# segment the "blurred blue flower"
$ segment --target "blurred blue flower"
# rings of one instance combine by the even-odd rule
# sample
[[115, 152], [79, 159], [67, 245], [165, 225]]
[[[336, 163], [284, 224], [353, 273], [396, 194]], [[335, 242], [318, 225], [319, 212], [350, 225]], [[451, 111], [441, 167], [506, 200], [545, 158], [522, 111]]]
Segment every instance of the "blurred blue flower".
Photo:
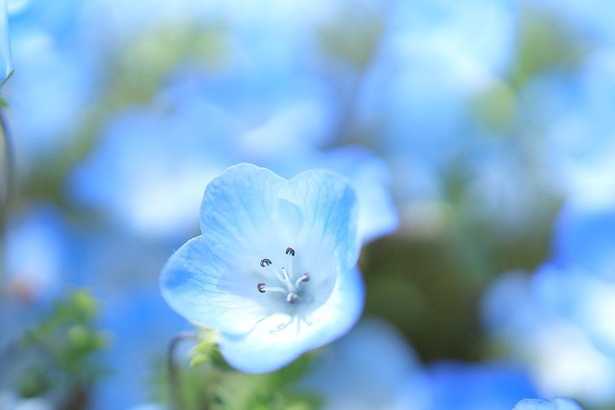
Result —
[[460, 410], [510, 410], [521, 398], [536, 396], [536, 390], [530, 378], [523, 369], [503, 363], [490, 363], [472, 364], [450, 361], [442, 361], [431, 365], [426, 369], [428, 379], [427, 390], [431, 399], [428, 408], [432, 410], [446, 410], [454, 408]]
[[44, 398], [21, 398], [9, 391], [4, 391], [0, 390], [0, 408], [4, 410], [54, 410], [54, 405], [51, 401]]
[[560, 216], [555, 235], [555, 256], [554, 261], [547, 263], [540, 268], [534, 279], [534, 290], [540, 300], [557, 314], [571, 321], [584, 330], [597, 347], [609, 355], [615, 355], [615, 322], [613, 318], [615, 314], [615, 277], [613, 273], [615, 269], [615, 207], [583, 207], [567, 205]]
[[562, 208], [557, 218], [552, 240], [553, 244], [553, 263], [559, 267], [578, 271], [610, 281], [615, 283], [615, 204], [603, 204], [599, 206], [585, 206], [569, 203]]
[[537, 391], [529, 377], [522, 368], [502, 363], [481, 363], [473, 364], [451, 361], [440, 361], [424, 367], [400, 334], [388, 324], [379, 320], [369, 319], [361, 322], [346, 336], [333, 344], [315, 359], [313, 367], [305, 379], [301, 381], [300, 388], [319, 393], [324, 397], [324, 409], [350, 408], [367, 409], [446, 410], [450, 409], [487, 410], [510, 410], [521, 398], [536, 395]]
[[110, 52], [125, 47], [127, 43], [140, 33], [145, 32], [150, 29], [165, 26], [173, 26], [178, 27], [198, 21], [205, 21], [217, 13], [210, 2], [195, 2], [191, 0], [178, 0], [171, 2], [160, 0], [149, 0], [145, 2], [127, 2], [115, 0], [92, 0], [83, 3], [80, 17], [91, 33], [96, 33], [90, 40], [93, 40], [92, 47]]
[[211, 102], [211, 89], [206, 79], [189, 73], [180, 72], [175, 74], [151, 106], [127, 109], [117, 115], [104, 131], [90, 155], [74, 169], [69, 187], [70, 194], [79, 203], [105, 212], [121, 226], [128, 227], [131, 231], [150, 236], [186, 236], [194, 231], [202, 187], [228, 166], [243, 161], [264, 166], [287, 178], [309, 168], [326, 168], [340, 173], [349, 179], [358, 196], [359, 214], [359, 235], [365, 243], [397, 229], [398, 217], [390, 192], [390, 172], [386, 163], [364, 148], [356, 147], [342, 147], [332, 150], [320, 149], [331, 123], [326, 105], [316, 96], [309, 94], [294, 94], [267, 109], [258, 104], [263, 117], [256, 126], [248, 126], [236, 116]]
[[[615, 393], [612, 388], [615, 378], [615, 359], [596, 348], [595, 344], [589, 339], [587, 333], [557, 312], [550, 304], [543, 291], [537, 291], [531, 276], [520, 272], [512, 272], [503, 275], [490, 286], [483, 298], [482, 310], [485, 327], [490, 340], [507, 359], [522, 366], [528, 370], [539, 391], [539, 396], [547, 397], [560, 396], [573, 397], [593, 406], [607, 406], [615, 402]], [[525, 397], [535, 397], [538, 395], [529, 395]]]
[[515, 406], [513, 410], [584, 410], [575, 401], [565, 398], [557, 397], [550, 401], [542, 399], [526, 399], [522, 400]]
[[162, 404], [153, 402], [145, 402], [147, 403], [142, 403], [131, 407], [126, 410], [165, 410], [168, 408]]
[[95, 410], [116, 409], [126, 409], [157, 397], [156, 377], [162, 370], [169, 339], [186, 328], [185, 321], [169, 308], [160, 296], [159, 289], [153, 284], [135, 284], [116, 291], [103, 293], [100, 300], [104, 300], [99, 325], [109, 336], [109, 345], [102, 353], [102, 363], [110, 373], [98, 382], [91, 398], [90, 407]]
[[545, 160], [551, 170], [553, 183], [561, 191], [568, 201], [572, 201], [587, 205], [598, 205], [613, 202], [615, 198], [615, 124], [609, 108], [610, 102], [615, 91], [615, 53], [611, 50], [602, 50], [592, 53], [586, 60], [577, 76], [559, 81], [542, 81], [542, 86], [538, 91], [545, 95], [557, 95], [558, 101], [550, 103], [557, 109], [545, 110], [549, 114], [546, 118], [548, 126], [544, 147]]
[[602, 279], [573, 270], [558, 269], [552, 265], [545, 265], [537, 272], [534, 282], [534, 289], [541, 302], [555, 313], [579, 326], [598, 349], [609, 355], [615, 354], [615, 331], [614, 327], [615, 301], [615, 285]]
[[349, 185], [342, 178], [324, 171], [310, 170], [287, 181], [266, 169], [243, 163], [230, 168], [207, 185], [201, 209], [201, 235], [189, 241], [171, 256], [161, 275], [161, 292], [172, 308], [198, 326], [209, 327], [217, 331], [221, 352], [231, 365], [245, 372], [266, 372], [282, 367], [307, 351], [332, 341], [347, 332], [360, 316], [364, 298], [363, 284], [356, 264], [359, 253], [359, 240], [356, 234], [356, 197]]
[[65, 290], [67, 283], [71, 281], [74, 268], [70, 255], [74, 247], [68, 229], [61, 213], [56, 209], [48, 205], [38, 204], [25, 212], [12, 216], [8, 221], [6, 235], [3, 246], [4, 250], [5, 276], [3, 277], [4, 287], [13, 298], [21, 300], [27, 304], [33, 304], [41, 306], [48, 305]]
[[[362, 146], [343, 146], [335, 149], [325, 150], [318, 150], [313, 147], [297, 150], [296, 147], [284, 153], [269, 154], [267, 149], [249, 150], [260, 157], [257, 163], [270, 169], [282, 176], [289, 178], [309, 168], [320, 168], [327, 169], [337, 172], [347, 178], [355, 191], [358, 201], [358, 236], [366, 243], [396, 230], [399, 224], [398, 213], [390, 192], [391, 174], [388, 165], [381, 159]], [[268, 136], [263, 135], [260, 143]]]
[[[314, 359], [313, 367], [298, 385], [299, 389], [319, 394], [324, 400], [322, 410], [331, 409], [407, 409], [427, 409], [421, 401], [425, 391], [424, 386], [420, 383], [423, 371], [422, 366], [411, 347], [394, 327], [381, 319], [369, 318], [361, 321], [345, 336], [331, 345]], [[405, 396], [411, 397], [406, 403]]]
[[16, 137], [15, 150], [19, 172], [27, 172], [40, 163], [40, 159], [65, 152], [76, 137], [76, 131], [96, 97], [104, 65], [97, 61], [97, 50], [90, 45], [91, 33], [80, 17], [84, 2], [73, 0], [61, 0], [50, 2], [42, 0], [9, 2], [9, 18], [14, 66], [17, 72], [6, 86], [6, 92], [11, 102], [11, 115]]
[[171, 89], [162, 94], [153, 108], [127, 108], [113, 119], [104, 131], [94, 151], [80, 164], [75, 168], [69, 183], [69, 192], [78, 203], [106, 212], [118, 225], [145, 236], [170, 237], [186, 236], [196, 231], [202, 187], [234, 161], [237, 149], [234, 148], [238, 127], [233, 119], [197, 93], [186, 94], [184, 90]]
[[[33, 205], [9, 216], [0, 251], [2, 257], [0, 271], [0, 360], [2, 367], [0, 374], [0, 409], [29, 408], [51, 409], [54, 403], [41, 399], [21, 399], [17, 393], [12, 391], [15, 386], [14, 381], [22, 363], [27, 362], [21, 354], [21, 350], [14, 348], [26, 332], [36, 326], [44, 315], [52, 309], [52, 305], [62, 296], [73, 282], [77, 267], [71, 257], [75, 248], [75, 241], [63, 214], [53, 206], [46, 204]], [[9, 390], [6, 394], [2, 391], [5, 387]]]
[[514, 1], [494, 1], [476, 0], [460, 2], [443, 0], [431, 1], [396, 2], [390, 12], [391, 19], [382, 40], [382, 49], [367, 76], [361, 91], [359, 121], [378, 130], [378, 137], [374, 141], [392, 162], [396, 176], [395, 185], [398, 194], [403, 200], [422, 199], [439, 199], [443, 173], [452, 162], [461, 156], [476, 137], [473, 128], [475, 120], [472, 116], [472, 99], [498, 82], [500, 77], [509, 67], [514, 50], [518, 7]]

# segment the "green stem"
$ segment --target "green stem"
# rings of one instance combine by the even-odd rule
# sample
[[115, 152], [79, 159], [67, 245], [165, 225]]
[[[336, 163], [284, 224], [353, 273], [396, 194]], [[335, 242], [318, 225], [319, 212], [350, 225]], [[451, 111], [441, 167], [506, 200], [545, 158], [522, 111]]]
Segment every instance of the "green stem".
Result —
[[198, 333], [194, 332], [187, 332], [185, 333], [180, 333], [171, 340], [168, 350], [168, 360], [167, 364], [169, 380], [169, 388], [171, 407], [172, 410], [185, 410], [186, 408], [181, 389], [181, 381], [178, 363], [177, 362], [175, 356], [176, 351], [180, 343], [187, 340], [198, 340]]
[[15, 168], [12, 142], [12, 138], [4, 110], [0, 109], [0, 130], [2, 134], [0, 141], [1, 161], [2, 167], [1, 174], [5, 181], [1, 181], [4, 192], [1, 198], [0, 209], [0, 290], [2, 290], [5, 266], [3, 257], [4, 249], [3, 245], [6, 222], [10, 204], [14, 189], [15, 172]]

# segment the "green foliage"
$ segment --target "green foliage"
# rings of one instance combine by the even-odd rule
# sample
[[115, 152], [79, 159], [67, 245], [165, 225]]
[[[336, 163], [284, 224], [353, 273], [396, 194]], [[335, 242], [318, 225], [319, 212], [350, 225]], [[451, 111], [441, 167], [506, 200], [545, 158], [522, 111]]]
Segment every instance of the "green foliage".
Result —
[[518, 48], [518, 55], [510, 75], [511, 81], [514, 85], [520, 87], [536, 76], [547, 70], [561, 69], [566, 70], [574, 69], [582, 61], [588, 50], [588, 45], [583, 43], [570, 26], [550, 15], [545, 15], [536, 10], [531, 10], [523, 20]]
[[27, 366], [18, 379], [16, 388], [23, 397], [33, 397], [47, 395], [53, 391], [67, 398], [66, 402], [73, 402], [72, 396], [81, 396], [90, 389], [104, 372], [96, 358], [96, 353], [107, 345], [107, 336], [95, 327], [94, 323], [98, 310], [96, 301], [83, 289], [68, 294], [56, 304], [46, 317], [35, 327], [26, 332], [18, 344], [21, 354], [34, 364]]
[[[208, 330], [202, 330], [197, 345], [192, 349], [189, 362], [178, 366], [177, 380], [171, 381], [161, 377], [160, 383], [177, 389], [176, 407], [187, 410], [309, 410], [318, 408], [322, 401], [320, 397], [312, 394], [295, 390], [294, 385], [306, 373], [311, 363], [311, 355], [307, 354], [289, 365], [275, 372], [263, 374], [246, 374], [235, 370], [225, 362], [216, 344], [215, 333]], [[155, 398], [160, 401], [171, 402], [167, 388], [157, 390], [164, 393]]]
[[205, 71], [215, 71], [224, 67], [228, 58], [227, 54], [228, 42], [224, 24], [212, 21], [207, 24], [187, 21], [184, 25], [160, 26], [152, 27], [134, 38], [117, 58], [113, 79], [108, 96], [111, 106], [116, 108], [133, 103], [143, 103], [151, 100], [164, 79], [180, 61], [189, 60], [197, 65]]
[[377, 51], [384, 26], [384, 21], [371, 15], [363, 14], [353, 9], [349, 9], [343, 15], [345, 19], [343, 23], [339, 21], [333, 21], [323, 25], [318, 32], [319, 36], [320, 45], [327, 57], [342, 61], [357, 69], [364, 69], [371, 63], [374, 55]]
[[[15, 70], [11, 70], [7, 76], [0, 84], [0, 91], [2, 88], [12, 76], [14, 74]], [[4, 98], [4, 97], [0, 95], [0, 108], [4, 109], [8, 107], [8, 103]]]

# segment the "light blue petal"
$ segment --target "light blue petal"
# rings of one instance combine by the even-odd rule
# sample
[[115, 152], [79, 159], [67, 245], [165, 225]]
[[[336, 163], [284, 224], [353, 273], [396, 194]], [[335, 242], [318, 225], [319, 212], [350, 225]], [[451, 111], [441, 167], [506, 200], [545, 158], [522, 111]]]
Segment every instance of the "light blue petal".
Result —
[[303, 233], [306, 238], [331, 245], [333, 250], [337, 256], [341, 269], [350, 269], [356, 264], [360, 249], [359, 238], [357, 234], [358, 216], [358, 205], [356, 194], [346, 180], [337, 174], [322, 170], [309, 170], [301, 173], [290, 180], [280, 189], [279, 197], [298, 207], [303, 217], [304, 227], [308, 230]]
[[320, 157], [319, 166], [336, 171], [348, 178], [356, 193], [359, 205], [358, 234], [365, 244], [377, 238], [391, 233], [398, 228], [399, 222], [398, 213], [390, 193], [391, 173], [387, 164], [365, 148], [356, 146], [349, 146], [323, 153]]
[[269, 170], [249, 164], [239, 164], [228, 169], [210, 182], [205, 191], [201, 207], [201, 225], [202, 235], [210, 245], [213, 253], [226, 260], [232, 260], [240, 258], [251, 260], [254, 267], [265, 257], [271, 258], [271, 252], [280, 248], [286, 249], [285, 238], [293, 226], [301, 222], [298, 211], [290, 205], [279, 200], [278, 192], [287, 181]]
[[170, 257], [161, 274], [160, 284], [162, 296], [174, 310], [195, 324], [230, 333], [240, 333], [249, 331], [260, 319], [272, 313], [264, 298], [257, 299], [260, 295], [256, 290], [256, 282], [245, 277], [245, 273], [237, 269], [231, 269], [228, 264], [213, 254], [205, 239], [200, 236], [189, 241]]
[[[311, 314], [302, 322], [296, 320], [283, 330], [275, 331], [277, 325], [284, 322], [286, 318], [277, 316], [269, 318], [259, 323], [253, 331], [243, 336], [235, 336], [224, 333], [220, 334], [219, 343], [222, 354], [232, 366], [244, 372], [257, 373], [273, 371], [293, 361], [305, 352], [331, 342], [343, 335], [356, 323], [362, 312], [364, 301], [364, 287], [360, 272], [356, 269], [351, 269], [340, 274], [329, 300], [320, 308]], [[310, 321], [311, 325], [305, 322]]]
[[583, 410], [581, 406], [573, 400], [565, 398], [556, 398], [551, 401], [540, 399], [526, 399], [522, 400], [515, 406], [513, 410]]

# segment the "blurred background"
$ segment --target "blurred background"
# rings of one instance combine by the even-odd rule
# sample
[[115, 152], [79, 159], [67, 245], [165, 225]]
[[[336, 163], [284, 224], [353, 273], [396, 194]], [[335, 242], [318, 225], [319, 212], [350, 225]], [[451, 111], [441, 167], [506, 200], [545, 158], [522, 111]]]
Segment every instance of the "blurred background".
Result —
[[312, 0], [191, 0], [127, 2], [116, 0], [6, 0], [14, 73], [2, 88], [4, 132], [2, 156], [2, 270], [0, 274], [0, 409], [92, 409], [163, 408], [167, 398], [164, 363], [170, 339], [191, 326], [166, 306], [158, 291], [159, 272], [172, 251], [199, 232], [199, 205], [206, 184], [230, 164], [253, 162], [288, 178], [307, 168], [324, 167], [344, 174], [354, 186], [360, 199], [361, 266], [367, 289], [365, 319], [346, 337], [275, 374], [247, 377], [211, 362], [201, 371], [185, 367], [188, 408], [306, 408], [510, 409], [522, 398], [569, 396], [588, 409], [615, 409], [615, 26], [615, 11], [605, 0]]

